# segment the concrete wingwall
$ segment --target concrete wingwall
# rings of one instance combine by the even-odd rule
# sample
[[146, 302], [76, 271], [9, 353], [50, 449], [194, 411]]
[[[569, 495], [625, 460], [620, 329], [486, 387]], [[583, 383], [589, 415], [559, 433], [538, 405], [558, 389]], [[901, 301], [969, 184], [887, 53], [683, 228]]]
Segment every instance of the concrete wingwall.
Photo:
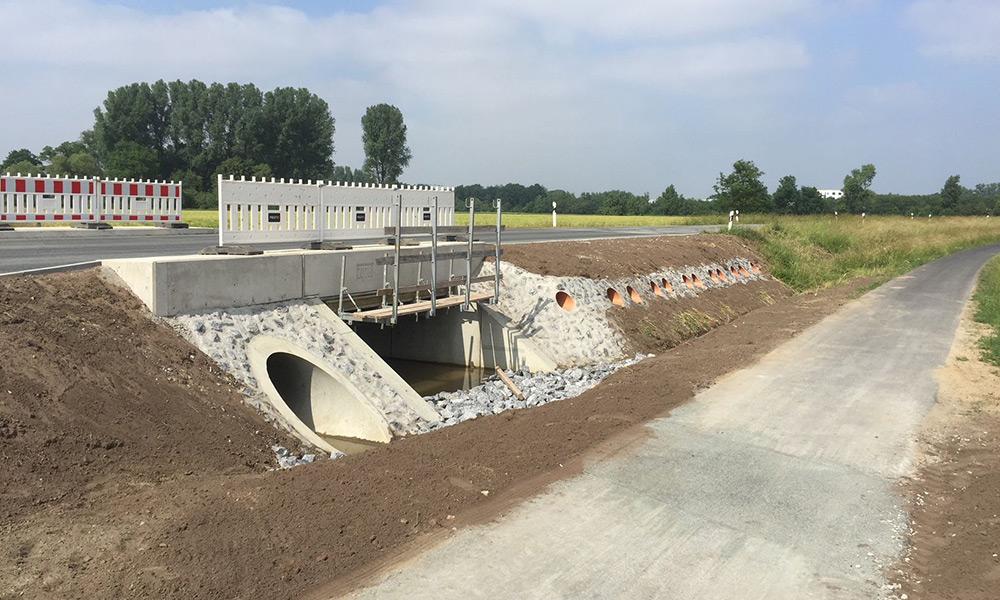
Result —
[[557, 368], [556, 362], [531, 339], [512, 326], [509, 319], [489, 304], [478, 302], [478, 307], [469, 311], [453, 308], [439, 313], [434, 318], [403, 319], [395, 327], [384, 328], [371, 324], [355, 324], [355, 331], [375, 352], [384, 357], [487, 368], [526, 369], [535, 372], [551, 371]]

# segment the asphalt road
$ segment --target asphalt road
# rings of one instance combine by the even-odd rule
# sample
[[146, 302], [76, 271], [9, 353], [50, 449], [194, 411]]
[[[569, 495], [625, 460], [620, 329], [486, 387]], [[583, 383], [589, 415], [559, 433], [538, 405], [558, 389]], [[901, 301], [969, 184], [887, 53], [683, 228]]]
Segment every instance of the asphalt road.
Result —
[[[0, 274], [18, 271], [113, 258], [193, 254], [217, 244], [217, 232], [212, 229], [171, 230], [147, 228], [120, 228], [106, 231], [86, 230], [69, 230], [19, 229], [0, 233]], [[549, 229], [509, 229], [504, 232], [504, 243], [521, 243], [547, 241], [673, 235], [689, 235], [705, 231], [718, 231], [722, 226], [692, 226], [574, 229], [565, 228]], [[274, 244], [259, 247], [266, 249], [295, 248], [302, 244]]]
[[993, 246], [952, 255], [881, 286], [770, 353], [757, 364], [727, 376], [669, 416], [649, 423], [649, 436], [626, 451], [586, 468], [582, 475], [554, 485], [494, 523], [462, 530], [436, 547], [388, 571], [371, 587], [356, 593], [356, 598], [629, 598], [726, 599], [891, 597], [881, 573], [901, 552], [909, 521], [896, 492], [899, 479], [912, 471], [918, 427], [937, 396], [934, 371], [944, 363], [980, 266], [1000, 248]]

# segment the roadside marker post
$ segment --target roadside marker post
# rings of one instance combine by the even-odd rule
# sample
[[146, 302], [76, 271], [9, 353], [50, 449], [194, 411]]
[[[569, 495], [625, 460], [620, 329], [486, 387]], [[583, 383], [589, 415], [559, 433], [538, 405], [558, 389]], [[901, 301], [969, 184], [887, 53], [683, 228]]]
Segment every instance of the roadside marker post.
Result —
[[554, 200], [552, 203], [552, 226], [553, 228], [557, 228], [557, 214], [556, 212], [557, 204]]

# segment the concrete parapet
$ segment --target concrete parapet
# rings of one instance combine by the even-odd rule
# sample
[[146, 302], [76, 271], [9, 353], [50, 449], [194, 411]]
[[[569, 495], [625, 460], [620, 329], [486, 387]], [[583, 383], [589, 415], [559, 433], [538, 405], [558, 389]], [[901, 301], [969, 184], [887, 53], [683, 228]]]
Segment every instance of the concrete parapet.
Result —
[[[217, 309], [225, 309], [316, 297], [334, 297], [340, 293], [342, 270], [345, 274], [344, 285], [352, 295], [370, 294], [392, 282], [392, 272], [378, 261], [392, 255], [392, 250], [382, 244], [342, 250], [282, 250], [251, 256], [227, 255], [199, 255], [103, 260], [103, 270], [113, 274], [139, 297], [156, 316], [168, 316]], [[400, 288], [430, 281], [430, 263], [408, 262], [400, 265]], [[451, 274], [465, 275], [464, 260], [438, 260], [437, 286], [447, 287]], [[440, 254], [464, 250], [467, 244], [460, 242], [443, 242], [437, 245]], [[429, 243], [406, 249], [406, 254], [430, 254]], [[480, 270], [483, 258], [473, 258], [473, 275]]]

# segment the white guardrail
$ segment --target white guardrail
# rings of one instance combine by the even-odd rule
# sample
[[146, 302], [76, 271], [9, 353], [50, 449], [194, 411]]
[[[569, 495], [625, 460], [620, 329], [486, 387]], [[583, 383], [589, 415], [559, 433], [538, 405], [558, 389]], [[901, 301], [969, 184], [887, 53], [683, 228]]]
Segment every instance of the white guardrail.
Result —
[[8, 173], [0, 177], [0, 224], [29, 222], [62, 221], [86, 223], [101, 222], [133, 221], [158, 223], [181, 222], [182, 184], [175, 182], [145, 181], [16, 174], [12, 175]]
[[412, 186], [310, 181], [223, 177], [219, 174], [218, 185], [219, 227], [219, 245], [279, 242], [304, 242], [384, 237], [384, 228], [396, 226], [395, 209], [402, 195], [401, 227], [431, 226], [433, 209], [437, 206], [437, 225], [442, 226], [454, 225], [455, 196], [454, 188], [438, 186]]

